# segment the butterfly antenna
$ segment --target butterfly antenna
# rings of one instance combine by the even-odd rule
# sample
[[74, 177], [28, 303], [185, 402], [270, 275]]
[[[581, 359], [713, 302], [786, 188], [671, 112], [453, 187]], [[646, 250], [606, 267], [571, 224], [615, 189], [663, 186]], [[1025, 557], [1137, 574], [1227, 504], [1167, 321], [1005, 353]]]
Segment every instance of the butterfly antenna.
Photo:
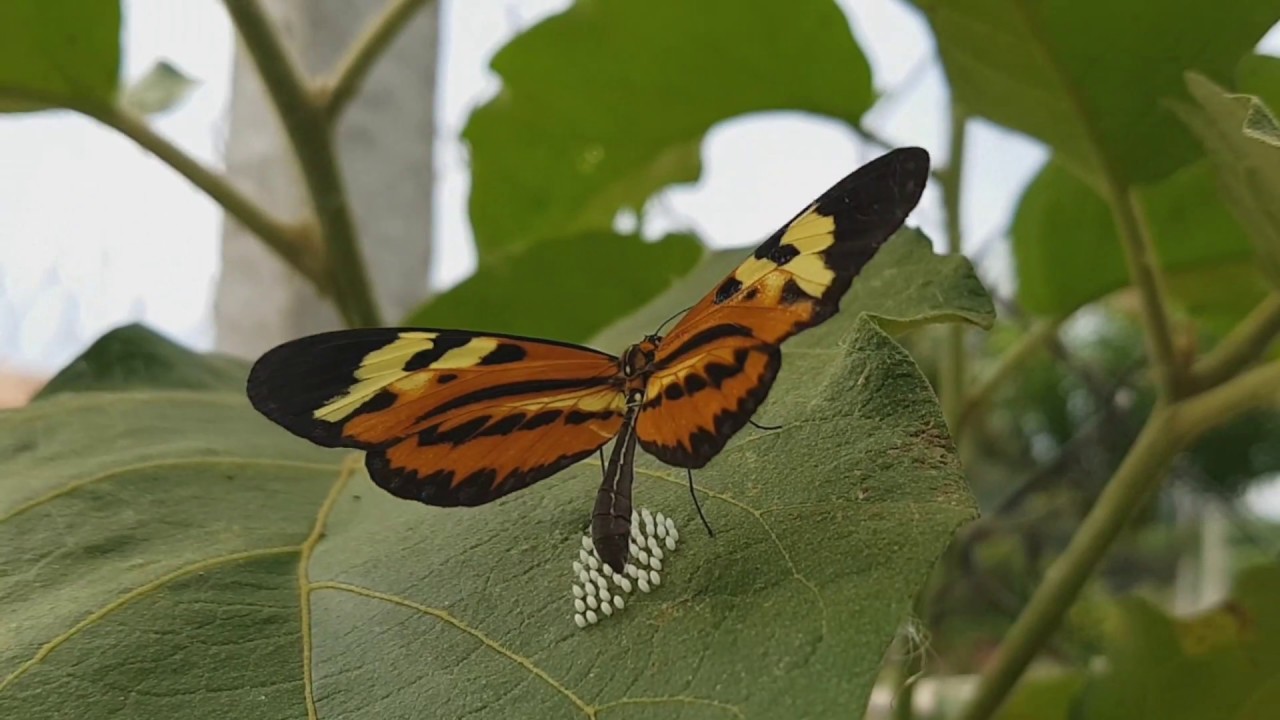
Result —
[[700, 505], [693, 482], [691, 469], [687, 468], [688, 486], [696, 509], [700, 518], [710, 537], [715, 537], [714, 531], [707, 520]]
[[689, 306], [677, 312], [663, 322], [653, 334], [656, 336], [661, 334], [663, 328], [678, 317], [692, 309], [694, 306]]
[[756, 423], [753, 419], [748, 419], [748, 423], [754, 427], [760, 430], [767, 431], [778, 430], [782, 428], [782, 425], [771, 426], [767, 426]]

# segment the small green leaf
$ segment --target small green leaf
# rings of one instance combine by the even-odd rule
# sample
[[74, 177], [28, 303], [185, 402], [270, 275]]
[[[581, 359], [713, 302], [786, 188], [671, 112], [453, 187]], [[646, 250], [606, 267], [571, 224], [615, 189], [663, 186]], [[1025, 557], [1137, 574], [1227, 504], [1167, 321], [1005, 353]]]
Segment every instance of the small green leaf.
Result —
[[1196, 142], [1162, 101], [1186, 95], [1178, 77], [1190, 68], [1222, 81], [1230, 78], [1241, 56], [1249, 52], [1280, 17], [1274, 0], [1155, 2], [1148, 0], [913, 0], [929, 16], [955, 97], [964, 109], [1038, 138], [1052, 146], [1061, 162], [1096, 188], [1111, 173], [1122, 186], [1157, 181], [1198, 156]]
[[121, 22], [119, 0], [6, 0], [0, 3], [0, 112], [28, 111], [68, 105], [105, 105], [115, 100], [120, 58], [119, 38]]
[[119, 102], [127, 109], [141, 115], [149, 115], [163, 112], [170, 109], [186, 98], [195, 85], [195, 81], [169, 62], [162, 60], [154, 65], [145, 75], [126, 89]]
[[609, 230], [619, 207], [639, 209], [652, 193], [670, 184], [695, 181], [700, 173], [699, 150], [703, 135], [718, 122], [747, 113], [770, 110], [796, 110], [826, 115], [854, 123], [873, 101], [869, 67], [852, 36], [847, 18], [832, 0], [804, 0], [753, 5], [748, 13], [736, 0], [581, 0], [567, 11], [538, 24], [503, 48], [491, 63], [504, 82], [500, 94], [473, 114], [464, 134], [471, 147], [473, 177], [470, 212], [480, 256], [517, 246], [593, 230]]
[[65, 392], [81, 392], [101, 390], [121, 391], [133, 388], [166, 389], [212, 389], [238, 391], [243, 388], [249, 367], [240, 360], [214, 355], [200, 355], [175, 344], [142, 325], [133, 324], [110, 331], [97, 340], [89, 349], [49, 381], [36, 397], [41, 399]]
[[412, 313], [405, 322], [406, 326], [462, 328], [511, 333], [569, 341], [583, 342], [609, 324], [669, 287], [678, 278], [687, 273], [704, 253], [697, 239], [688, 235], [670, 235], [656, 243], [600, 231], [519, 248], [503, 254], [485, 258], [482, 267], [470, 278]]
[[[559, 718], [607, 712], [636, 718], [847, 717], [865, 706], [890, 641], [955, 529], [977, 513], [933, 393], [909, 355], [860, 312], [844, 312], [785, 346], [783, 371], [758, 417], [783, 429], [741, 432], [695, 479], [717, 537], [702, 534], [681, 472], [646, 457], [637, 461], [636, 502], [674, 516], [684, 536], [654, 592], [632, 596], [625, 610], [584, 632], [572, 622], [572, 569], [600, 475], [598, 463], [585, 461], [525, 491], [478, 509], [431, 508], [393, 498], [372, 486], [351, 454], [317, 449], [260, 419], [238, 391], [147, 389], [131, 382], [121, 391], [76, 391], [74, 377], [57, 396], [0, 416], [0, 609], [7, 621], [0, 649], [0, 717], [181, 717], [208, 712], [211, 696], [224, 717], [368, 716], [389, 719], [431, 717]], [[963, 317], [973, 313], [970, 291], [947, 283], [903, 306], [905, 317]], [[98, 367], [97, 348], [82, 363]], [[155, 367], [162, 379], [179, 369]]]
[[[1014, 253], [1017, 262], [1020, 302], [1027, 311], [1050, 316], [1065, 316], [1081, 306], [1128, 285], [1129, 273], [1107, 203], [1059, 162], [1051, 162], [1029, 186], [1020, 203], [1012, 228]], [[1170, 288], [1197, 316], [1244, 312], [1266, 293], [1265, 282], [1256, 270], [1255, 253], [1247, 236], [1218, 197], [1212, 168], [1204, 161], [1186, 167], [1158, 184], [1139, 191], [1160, 262], [1168, 274]]]
[[[1197, 105], [1186, 103], [1177, 105], [1177, 111], [1203, 142], [1217, 172], [1218, 186], [1229, 208], [1241, 225], [1247, 228], [1262, 267], [1276, 286], [1280, 286], [1280, 148], [1262, 141], [1249, 133], [1249, 117], [1270, 113], [1258, 97], [1229, 94], [1203, 76], [1192, 73], [1187, 76], [1188, 87]], [[1280, 61], [1271, 66], [1280, 72]]]
[[1135, 597], [1119, 601], [1111, 610], [1106, 632], [1107, 670], [1090, 680], [1081, 694], [1077, 715], [1092, 720], [1201, 720], [1207, 718], [1227, 720], [1266, 720], [1273, 717], [1280, 697], [1280, 570], [1272, 564], [1246, 570], [1239, 578], [1232, 598], [1218, 607], [1191, 618], [1171, 618], [1148, 601]]

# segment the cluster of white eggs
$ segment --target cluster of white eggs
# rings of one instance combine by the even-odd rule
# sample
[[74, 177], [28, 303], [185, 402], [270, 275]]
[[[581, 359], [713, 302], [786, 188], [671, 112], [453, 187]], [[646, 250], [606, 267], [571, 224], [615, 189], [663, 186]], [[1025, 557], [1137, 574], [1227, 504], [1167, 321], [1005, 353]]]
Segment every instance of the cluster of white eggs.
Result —
[[593, 625], [625, 608], [626, 604], [624, 597], [637, 590], [646, 594], [661, 584], [661, 573], [666, 554], [675, 551], [679, 540], [679, 534], [672, 519], [659, 512], [655, 514], [645, 507], [633, 512], [631, 520], [631, 535], [629, 541], [629, 560], [622, 573], [617, 573], [600, 559], [594, 548], [589, 531], [582, 537], [579, 558], [572, 563], [575, 580], [572, 589], [574, 611], [573, 620], [580, 629]]

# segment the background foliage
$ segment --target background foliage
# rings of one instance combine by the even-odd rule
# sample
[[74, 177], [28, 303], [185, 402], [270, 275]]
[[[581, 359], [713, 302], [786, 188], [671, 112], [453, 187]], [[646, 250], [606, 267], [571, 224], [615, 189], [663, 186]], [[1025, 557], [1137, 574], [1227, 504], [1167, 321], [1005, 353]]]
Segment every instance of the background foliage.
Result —
[[[251, 414], [240, 396], [241, 360], [197, 356], [137, 326], [110, 333], [54, 379], [30, 408], [0, 416], [0, 535], [0, 604], [10, 619], [0, 635], [0, 707], [25, 716], [169, 716], [211, 692], [228, 717], [357, 713], [370, 707], [363, 692], [381, 686], [380, 715], [408, 714], [426, 696], [461, 714], [511, 710], [558, 718], [564, 711], [659, 717], [845, 716], [866, 704], [877, 676], [897, 716], [1262, 718], [1276, 700], [1276, 530], [1241, 515], [1240, 493], [1278, 468], [1280, 369], [1270, 351], [1280, 327], [1280, 140], [1269, 108], [1280, 106], [1280, 60], [1256, 54], [1257, 40], [1280, 20], [1272, 1], [1153, 3], [1143, 0], [916, 0], [932, 29], [953, 97], [949, 160], [938, 169], [952, 257], [937, 256], [924, 236], [904, 231], [884, 249], [852, 289], [839, 320], [788, 345], [783, 381], [762, 414], [790, 429], [741, 441], [700, 478], [717, 496], [725, 537], [690, 548], [666, 586], [621, 623], [583, 635], [563, 622], [557, 572], [580, 527], [594, 469], [586, 464], [485, 514], [450, 515], [397, 504], [348, 477], [359, 465], [293, 441]], [[721, 0], [583, 0], [511, 41], [492, 61], [503, 88], [466, 126], [473, 171], [470, 209], [479, 258], [476, 276], [400, 319], [380, 317], [335, 166], [330, 130], [378, 54], [424, 0], [391, 0], [376, 30], [328, 75], [305, 78], [254, 0], [225, 2], [277, 105], [307, 178], [315, 218], [278, 218], [152, 132], [144, 115], [180, 101], [188, 82], [165, 66], [131, 89], [119, 87], [119, 4], [108, 0], [15, 0], [0, 5], [0, 111], [72, 108], [117, 129], [174, 166], [331, 298], [351, 325], [401, 322], [524, 332], [618, 349], [699, 295], [738, 260], [739, 252], [707, 253], [695, 233], [649, 239], [618, 231], [619, 213], [642, 214], [655, 191], [699, 178], [701, 140], [716, 123], [757, 111], [798, 110], [830, 118], [869, 139], [862, 117], [878, 102], [866, 60], [838, 4], [821, 0], [752, 6]], [[964, 333], [963, 323], [991, 326], [992, 304], [961, 253], [962, 182], [967, 121], [979, 117], [1036, 139], [1053, 152], [1008, 222], [1018, 288], [990, 334]], [[1186, 508], [1233, 517], [1231, 569], [1242, 569], [1233, 596], [1191, 618], [1168, 612], [1188, 559], [1205, 551]], [[972, 702], [913, 703], [916, 686], [977, 671]], [[680, 492], [659, 465], [643, 466], [654, 501]], [[983, 518], [965, 526], [925, 580], [954, 530], [972, 516], [971, 489]], [[786, 509], [782, 493], [808, 497], [825, 510]], [[741, 658], [761, 651], [774, 662], [743, 671]], [[648, 648], [647, 665], [621, 650]], [[520, 613], [494, 605], [518, 596]]]

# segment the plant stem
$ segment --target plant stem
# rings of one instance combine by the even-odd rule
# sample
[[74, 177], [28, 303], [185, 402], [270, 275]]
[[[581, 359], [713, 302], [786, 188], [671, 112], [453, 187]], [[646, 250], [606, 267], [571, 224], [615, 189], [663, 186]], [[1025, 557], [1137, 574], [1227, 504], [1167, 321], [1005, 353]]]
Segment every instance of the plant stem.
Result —
[[1158, 485], [1166, 466], [1178, 448], [1178, 437], [1171, 408], [1157, 405], [1137, 439], [1060, 556], [1055, 560], [1001, 644], [991, 665], [982, 675], [975, 696], [961, 716], [962, 720], [984, 720], [994, 713], [1040, 648], [1048, 639], [1103, 555], [1148, 494]]
[[[961, 212], [962, 182], [966, 141], [967, 115], [954, 100], [951, 105], [950, 160], [947, 166], [940, 174], [944, 199], [949, 248], [948, 252], [953, 255], [961, 255], [963, 248]], [[953, 323], [946, 328], [945, 345], [940, 381], [940, 393], [944, 414], [953, 434], [958, 434], [959, 423], [964, 399], [965, 369], [965, 326], [960, 323]]]
[[336, 159], [331, 126], [325, 111], [257, 0], [226, 0], [226, 6], [279, 114], [301, 168], [328, 253], [328, 272], [331, 277], [335, 302], [348, 325], [355, 327], [379, 325], [381, 320], [370, 286]]
[[1214, 350], [1208, 353], [1192, 366], [1188, 383], [1191, 391], [1200, 391], [1220, 385], [1260, 358], [1280, 332], [1280, 293], [1272, 293], [1250, 312], [1219, 344]]
[[1165, 399], [1176, 399], [1183, 394], [1182, 370], [1175, 354], [1163, 285], [1148, 225], [1136, 192], [1124, 186], [1114, 177], [1108, 177], [1108, 200], [1126, 258], [1130, 277], [1140, 296], [1146, 342], [1158, 390]]
[[1181, 435], [1190, 441], [1204, 432], [1220, 425], [1246, 411], [1280, 404], [1280, 361], [1268, 363], [1238, 375], [1214, 388], [1182, 401], [1178, 406], [1178, 428]]
[[210, 170], [153, 130], [143, 119], [118, 106], [77, 105], [69, 108], [91, 117], [116, 130], [156, 156], [217, 202], [226, 212], [263, 240], [266, 245], [316, 285], [322, 294], [329, 292], [330, 286], [324, 270], [324, 251], [317, 238], [307, 226], [286, 224], [275, 218], [232, 185], [226, 178]]
[[982, 411], [995, 393], [1008, 379], [1017, 370], [1030, 358], [1049, 341], [1053, 339], [1064, 319], [1060, 318], [1048, 320], [1038, 320], [1022, 335], [1014, 345], [1001, 356], [996, 366], [968, 395], [959, 411], [956, 427], [953, 433], [958, 439], [964, 435], [965, 429], [974, 415]]
[[428, 0], [391, 0], [379, 15], [368, 25], [354, 42], [331, 76], [323, 95], [322, 103], [328, 116], [332, 119], [339, 117], [350, 100], [357, 94], [377, 59], [381, 57], [394, 39]]

